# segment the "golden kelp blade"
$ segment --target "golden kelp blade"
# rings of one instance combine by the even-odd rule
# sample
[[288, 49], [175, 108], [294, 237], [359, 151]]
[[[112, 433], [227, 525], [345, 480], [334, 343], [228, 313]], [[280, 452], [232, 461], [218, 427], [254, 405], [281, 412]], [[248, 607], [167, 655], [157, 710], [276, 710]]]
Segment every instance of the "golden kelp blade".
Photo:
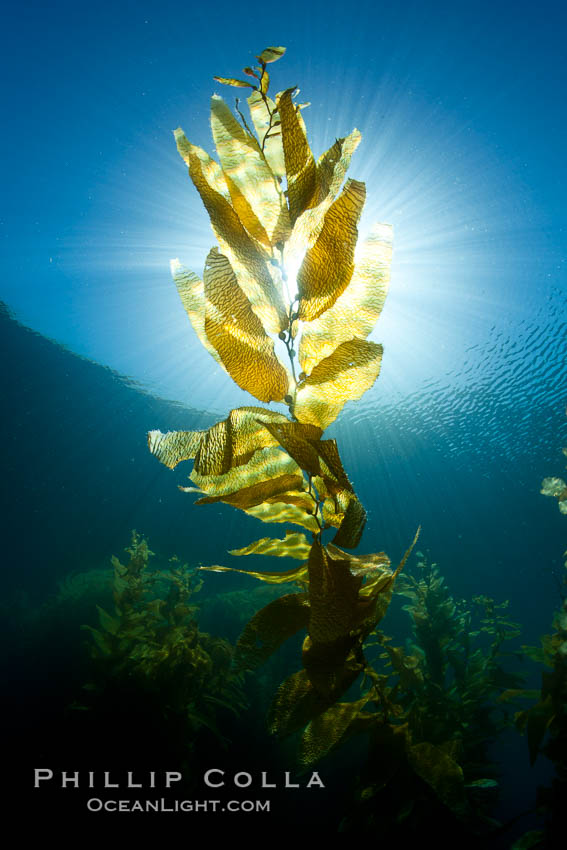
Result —
[[372, 696], [372, 690], [358, 701], [350, 703], [337, 703], [315, 718], [308, 724], [301, 738], [298, 755], [299, 762], [306, 767], [314, 764], [345, 740], [349, 731]]
[[296, 220], [290, 237], [285, 247], [286, 262], [291, 258], [296, 257], [301, 258], [307, 248], [313, 247], [322, 229], [325, 216], [342, 184], [350, 163], [351, 158], [359, 143], [361, 138], [359, 131], [355, 129], [349, 136], [337, 140], [332, 147], [319, 158], [316, 168], [315, 189], [309, 206]]
[[[305, 483], [300, 469], [288, 454], [272, 447], [255, 452], [247, 463], [230, 469], [225, 475], [202, 475], [195, 466], [190, 477], [205, 496], [196, 503], [200, 504], [217, 501], [222, 501], [239, 508], [265, 522], [285, 522], [298, 524], [315, 532], [319, 530], [316, 519], [312, 515], [314, 508], [313, 498], [304, 490]], [[180, 488], [192, 493], [194, 488]]]
[[280, 59], [286, 52], [286, 48], [281, 46], [271, 46], [263, 50], [257, 58], [261, 62], [266, 64], [274, 62]]
[[295, 491], [291, 491], [276, 498], [267, 499], [267, 503], [283, 502], [287, 505], [298, 507], [304, 512], [311, 516], [315, 509], [315, 500], [313, 494], [309, 492], [305, 480], [303, 482], [303, 488]]
[[332, 543], [328, 543], [326, 548], [331, 557], [338, 559], [348, 559], [350, 571], [354, 575], [361, 575], [371, 577], [385, 574], [392, 578], [393, 574], [390, 568], [391, 562], [389, 557], [383, 552], [357, 556], [344, 552]]
[[[314, 516], [309, 513], [306, 509], [289, 502], [282, 497], [282, 501], [272, 502], [266, 503], [247, 509], [248, 514], [257, 518], [264, 522], [273, 523], [286, 523], [299, 525], [315, 533], [319, 532], [319, 526]], [[287, 498], [291, 495], [300, 496], [300, 492], [295, 494], [287, 494]]]
[[343, 546], [347, 548], [356, 548], [359, 544], [366, 521], [366, 511], [358, 499], [355, 494], [349, 494], [350, 496], [347, 508], [338, 531], [333, 540], [335, 546]]
[[331, 643], [314, 643], [309, 636], [304, 640], [302, 652], [303, 664], [311, 683], [316, 691], [329, 700], [329, 705], [335, 702], [356, 680], [364, 668], [364, 661], [359, 649], [360, 638], [355, 633], [347, 634]]
[[307, 323], [303, 326], [298, 353], [298, 359], [304, 372], [308, 375], [319, 362], [330, 355], [339, 344], [354, 338], [364, 339], [371, 333], [381, 313], [386, 296], [390, 279], [390, 269], [392, 254], [392, 229], [389, 225], [375, 224], [369, 236], [363, 243], [349, 284], [333, 305], [316, 319]]
[[[405, 552], [394, 573], [387, 569], [378, 571], [376, 575], [372, 575], [372, 572], [368, 573], [368, 580], [361, 590], [361, 596], [371, 596], [377, 592], [382, 593], [386, 591], [389, 593], [389, 598], [391, 598], [395, 580], [403, 569], [419, 538], [421, 531], [421, 526], [419, 526], [410, 545]], [[364, 561], [368, 559], [380, 559], [383, 553], [379, 553], [375, 555], [362, 556], [360, 559], [355, 556], [347, 555], [355, 565], [357, 560]], [[357, 573], [356, 565], [352, 571]], [[335, 547], [330, 544], [331, 552]], [[379, 567], [378, 560], [376, 566]], [[385, 563], [383, 567], [388, 567]], [[386, 555], [386, 560], [389, 560]]]
[[[320, 441], [321, 429], [315, 426], [298, 422], [265, 422], [264, 426], [277, 441], [308, 475], [317, 489], [320, 499], [326, 500], [329, 495], [333, 496], [335, 504], [332, 513], [336, 514], [338, 510], [344, 514], [354, 491], [342, 466], [335, 440]], [[327, 521], [338, 526], [342, 521], [336, 523], [329, 517]], [[327, 514], [331, 507], [327, 506]]]
[[333, 200], [340, 188], [346, 175], [353, 154], [361, 141], [361, 133], [355, 128], [348, 136], [336, 140], [334, 144], [324, 153], [320, 156], [317, 165], [317, 171], [316, 190], [312, 202], [313, 207], [326, 203], [329, 199]]
[[214, 76], [213, 79], [218, 82], [222, 84], [237, 87], [254, 88], [254, 84], [249, 81], [246, 81], [234, 78], [227, 78], [218, 76]]
[[301, 582], [305, 581], [307, 574], [307, 566], [303, 565], [293, 568], [292, 570], [280, 572], [263, 572], [243, 570], [234, 568], [215, 565], [213, 566], [203, 566], [198, 569], [202, 570], [216, 572], [234, 572], [246, 575], [269, 584], [281, 584], [291, 582]]
[[260, 89], [261, 93], [266, 94], [269, 88], [270, 78], [268, 73], [264, 68], [263, 70], [260, 82]]
[[148, 447], [151, 453], [155, 455], [160, 462], [172, 469], [180, 462], [195, 457], [201, 444], [202, 432], [191, 431], [171, 432], [163, 433], [158, 430], [148, 431]]
[[[279, 116], [276, 105], [273, 100], [266, 96], [265, 100], [259, 92], [253, 92], [247, 100], [252, 121], [265, 157], [272, 172], [276, 178], [283, 178], [285, 174], [285, 166], [281, 130], [279, 123]], [[270, 111], [273, 115], [270, 121]]]
[[230, 554], [236, 556], [245, 556], [253, 554], [282, 557], [290, 557], [301, 560], [307, 560], [311, 547], [311, 543], [307, 539], [304, 534], [296, 532], [287, 532], [284, 539], [263, 538], [254, 542], [243, 548], [235, 550], [230, 550]]
[[[418, 528], [412, 542], [404, 554], [396, 570], [390, 575], [385, 571], [369, 578], [360, 591], [361, 605], [359, 612], [359, 623], [366, 622], [367, 626], [366, 634], [376, 626], [385, 615], [392, 598], [396, 578], [400, 574], [420, 535], [421, 527]], [[365, 610], [364, 604], [368, 603], [369, 607]]]
[[191, 431], [169, 432], [165, 434], [158, 430], [148, 432], [148, 443], [150, 450], [162, 463], [173, 469], [179, 462], [195, 457], [195, 470], [202, 475], [221, 475], [227, 472], [233, 467], [247, 463], [257, 449], [278, 446], [278, 442], [263, 426], [263, 421], [273, 422], [288, 421], [284, 415], [257, 407], [246, 407], [232, 410], [227, 418], [203, 431]]
[[300, 423], [287, 421], [283, 422], [265, 423], [264, 426], [277, 441], [299, 465], [303, 469], [311, 475], [319, 475], [321, 472], [319, 456], [316, 449], [317, 441], [322, 433], [321, 429], [313, 426]]
[[270, 731], [280, 737], [288, 735], [302, 728], [311, 720], [325, 711], [353, 684], [360, 672], [360, 666], [353, 657], [349, 657], [341, 669], [335, 672], [335, 685], [324, 692], [318, 691], [313, 685], [306, 670], [301, 670], [287, 678], [279, 687], [269, 711], [268, 722]]
[[311, 483], [315, 489], [319, 500], [323, 502], [323, 517], [325, 526], [333, 526], [337, 528], [340, 526], [350, 498], [350, 492], [341, 487], [332, 477], [328, 477], [326, 472], [325, 477], [317, 476], [313, 476]]
[[405, 552], [400, 562], [393, 575], [394, 579], [398, 576], [403, 569], [409, 557], [419, 538], [421, 531], [421, 524], [417, 529], [413, 539], [410, 545]]
[[[339, 528], [344, 518], [346, 507], [339, 503], [335, 497], [331, 498], [329, 497], [324, 500], [322, 508], [322, 514], [325, 526], [330, 527]], [[318, 487], [318, 492], [321, 493], [321, 489]]]
[[208, 153], [201, 148], [189, 142], [181, 128], [177, 128], [174, 132], [174, 136], [178, 151], [185, 162], [189, 169], [196, 168], [191, 158], [196, 157], [199, 161], [203, 177], [210, 189], [214, 192], [221, 195], [223, 199], [230, 203], [230, 195], [222, 169], [218, 163], [210, 157]]
[[205, 332], [205, 307], [204, 284], [198, 276], [183, 266], [175, 259], [170, 262], [171, 272], [184, 308], [200, 341], [213, 358], [225, 369], [217, 350], [210, 344]]
[[269, 711], [268, 718], [269, 731], [279, 737], [284, 737], [302, 728], [313, 718], [328, 708], [332, 704], [333, 699], [317, 693], [311, 684], [305, 670], [301, 670], [291, 675], [279, 686]]
[[260, 321], [252, 309], [250, 303], [241, 289], [228, 259], [214, 248], [208, 254], [204, 275], [205, 305], [205, 334], [219, 354], [226, 369], [237, 384], [263, 402], [282, 401], [288, 390], [288, 374], [275, 356], [273, 342], [267, 335]]
[[318, 317], [333, 304], [349, 283], [354, 269], [354, 253], [358, 236], [357, 226], [365, 200], [366, 192], [364, 184], [350, 179], [341, 194], [331, 206], [325, 216], [323, 227], [313, 248], [308, 250], [297, 275], [297, 282], [300, 299], [298, 315], [301, 320], [310, 321]]
[[325, 440], [320, 440], [315, 444], [319, 455], [324, 462], [327, 468], [324, 472], [324, 476], [327, 488], [331, 487], [329, 479], [331, 476], [337, 483], [340, 489], [354, 492], [352, 485], [347, 476], [341, 461], [336, 441], [335, 439], [329, 439]]
[[236, 663], [242, 669], [254, 669], [266, 661], [284, 642], [298, 631], [307, 627], [309, 616], [309, 607], [307, 593], [295, 593], [280, 597], [270, 603], [254, 615], [244, 629], [238, 641], [236, 649]]
[[348, 560], [336, 559], [329, 554], [317, 539], [313, 544], [308, 562], [309, 578], [309, 596], [311, 611], [309, 626], [309, 635], [313, 643], [330, 644], [348, 635], [355, 616], [358, 599], [358, 592], [362, 583], [362, 579], [350, 573]]
[[240, 490], [284, 475], [301, 476], [301, 470], [293, 460], [285, 453], [274, 447], [269, 447], [255, 452], [248, 462], [231, 468], [225, 474], [215, 475], [202, 474], [195, 467], [191, 473], [190, 478], [197, 487], [209, 496], [221, 496], [235, 493]]
[[292, 96], [296, 88], [292, 88], [283, 92], [279, 99], [278, 110], [281, 122], [282, 140], [287, 180], [288, 197], [290, 220], [293, 225], [298, 217], [309, 205], [316, 188], [316, 164], [307, 139], [303, 123], [299, 118]]
[[295, 475], [285, 474], [247, 487], [243, 487], [233, 493], [211, 496], [205, 496], [197, 500], [195, 504], [207, 504], [221, 501], [234, 507], [245, 510], [282, 496], [301, 487], [304, 482], [302, 475]]
[[291, 229], [285, 198], [255, 138], [249, 135], [236, 119], [222, 98], [214, 95], [211, 102], [211, 125], [213, 136], [220, 162], [231, 197], [233, 206], [244, 226], [253, 237], [268, 247], [287, 238]]
[[264, 423], [287, 421], [286, 416], [260, 407], [248, 406], [232, 410], [227, 418], [203, 432], [200, 448], [195, 460], [195, 470], [203, 475], [219, 475], [228, 472], [232, 467], [242, 465], [248, 462], [256, 450], [278, 446], [278, 441], [264, 428]]
[[280, 285], [274, 279], [266, 262], [271, 254], [249, 235], [232, 206], [221, 169], [205, 152], [188, 142], [180, 129], [175, 135], [182, 156], [189, 165], [189, 175], [199, 193], [210, 218], [211, 226], [223, 253], [227, 256], [237, 275], [239, 283], [264, 327], [271, 332], [278, 333], [288, 326], [288, 317]]
[[365, 340], [354, 339], [340, 344], [331, 355], [317, 364], [307, 379], [299, 385], [296, 396], [294, 412], [298, 421], [313, 424], [325, 429], [336, 419], [346, 402], [359, 399], [374, 383], [379, 374], [383, 349], [382, 346]]

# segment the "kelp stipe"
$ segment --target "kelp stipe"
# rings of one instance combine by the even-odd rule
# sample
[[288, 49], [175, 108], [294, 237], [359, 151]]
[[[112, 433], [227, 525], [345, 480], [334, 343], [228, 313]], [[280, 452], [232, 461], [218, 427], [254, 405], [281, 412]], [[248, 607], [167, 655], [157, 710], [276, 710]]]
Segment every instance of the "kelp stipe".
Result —
[[[270, 603], [253, 617], [240, 638], [237, 658], [242, 669], [253, 669], [269, 657], [287, 638], [304, 628], [303, 668], [281, 684], [268, 715], [271, 731], [282, 736], [304, 728], [300, 760], [310, 763], [343, 736], [375, 689], [360, 703], [336, 703], [366, 667], [362, 644], [386, 612], [397, 576], [410, 550], [395, 571], [384, 553], [353, 557], [343, 550], [358, 547], [367, 516], [343, 468], [336, 441], [321, 437], [348, 401], [358, 400], [374, 383], [380, 370], [383, 347], [367, 339], [381, 312], [389, 281], [393, 237], [390, 225], [376, 224], [355, 255], [359, 221], [365, 199], [365, 184], [344, 177], [361, 136], [355, 129], [315, 160], [308, 142], [302, 105], [294, 102], [294, 86], [270, 97], [268, 65], [284, 56], [285, 47], [269, 47], [257, 56], [257, 66], [244, 68], [245, 79], [215, 77], [222, 84], [249, 90], [247, 120], [237, 98], [235, 115], [217, 94], [211, 100], [211, 127], [219, 161], [191, 143], [180, 129], [175, 131], [177, 147], [209, 215], [217, 243], [207, 257], [202, 279], [173, 260], [172, 272], [182, 303], [201, 342], [240, 387], [262, 402], [283, 402], [290, 415], [253, 406], [232, 410], [225, 419], [204, 432], [149, 432], [149, 450], [170, 469], [186, 459], [195, 459], [188, 492], [199, 492], [198, 505], [223, 501], [265, 522], [299, 525], [304, 531], [288, 531], [283, 539], [262, 538], [232, 555], [265, 554], [296, 558], [301, 564], [283, 574], [238, 570], [268, 583], [297, 583], [301, 588]], [[279, 362], [274, 345], [277, 336], [287, 350], [289, 367]], [[334, 528], [333, 542], [323, 543], [323, 534]], [[230, 567], [214, 566], [203, 569], [223, 571]]]

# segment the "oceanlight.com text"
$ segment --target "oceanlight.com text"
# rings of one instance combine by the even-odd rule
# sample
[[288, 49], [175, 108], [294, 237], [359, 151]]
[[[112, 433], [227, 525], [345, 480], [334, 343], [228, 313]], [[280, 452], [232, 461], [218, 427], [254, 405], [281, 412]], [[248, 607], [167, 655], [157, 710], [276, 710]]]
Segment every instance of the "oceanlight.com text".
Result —
[[87, 809], [92, 812], [138, 813], [142, 812], [161, 813], [177, 813], [175, 812], [208, 814], [215, 813], [258, 813], [270, 811], [270, 800], [233, 800], [225, 802], [218, 800], [203, 800], [199, 801], [185, 800], [168, 800], [164, 798], [143, 800], [125, 800], [90, 798], [87, 802]]

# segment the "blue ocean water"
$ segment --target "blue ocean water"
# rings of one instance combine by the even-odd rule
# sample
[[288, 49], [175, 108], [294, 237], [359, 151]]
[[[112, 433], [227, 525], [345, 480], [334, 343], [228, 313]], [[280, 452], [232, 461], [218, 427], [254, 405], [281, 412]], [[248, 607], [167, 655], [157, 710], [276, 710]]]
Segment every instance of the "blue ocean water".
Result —
[[[564, 206], [565, 162], [563, 7], [547, 1], [535, 19], [511, 4], [412, 3], [398, 7], [362, 3], [353, 11], [335, 3], [293, 3], [285, 10], [243, 11], [221, 3], [214, 15], [205, 7], [145, 2], [80, 8], [68, 3], [27, 3], [9, 8], [3, 53], [11, 126], [0, 142], [12, 166], [6, 176], [0, 330], [2, 353], [2, 521], [7, 721], [21, 740], [19, 801], [46, 814], [46, 805], [33, 799], [30, 777], [37, 766], [72, 769], [160, 769], [159, 746], [175, 761], [175, 745], [158, 729], [142, 746], [116, 735], [99, 759], [67, 707], [77, 701], [86, 677], [83, 622], [96, 623], [95, 594], [79, 600], [74, 614], [52, 615], [58, 590], [68, 577], [108, 569], [110, 555], [121, 555], [134, 528], [147, 538], [161, 565], [175, 554], [187, 564], [230, 564], [229, 551], [260, 537], [256, 521], [224, 505], [197, 506], [175, 485], [185, 484], [188, 470], [163, 468], [147, 451], [146, 431], [206, 428], [241, 404], [252, 403], [203, 352], [188, 325], [167, 272], [169, 259], [176, 256], [199, 273], [212, 241], [207, 219], [175, 150], [170, 130], [181, 124], [192, 140], [211, 151], [207, 109], [214, 74], [233, 74], [269, 43], [284, 43], [289, 51], [273, 72], [276, 88], [297, 84], [311, 104], [305, 116], [316, 153], [358, 125], [364, 137], [350, 174], [367, 182], [368, 202], [361, 230], [377, 219], [395, 224], [395, 250], [390, 295], [373, 338], [384, 343], [384, 364], [378, 383], [361, 401], [347, 407], [328, 435], [337, 439], [345, 467], [369, 515], [362, 550], [388, 552], [396, 562], [421, 524], [420, 550], [438, 564], [455, 598], [483, 594], [510, 603], [510, 616], [522, 625], [521, 643], [537, 644], [559, 606], [566, 527], [554, 501], [539, 495], [542, 478], [563, 475], [567, 364]], [[258, 832], [291, 819], [336, 833], [341, 817], [329, 818], [329, 799], [342, 811], [344, 787], [354, 787], [362, 756], [355, 740], [322, 770], [330, 790], [325, 802], [301, 792], [291, 807], [283, 793], [274, 821], [253, 820]], [[534, 807], [536, 782], [549, 780], [551, 768], [542, 757], [530, 768], [525, 739], [511, 729], [495, 745], [494, 758], [502, 775], [499, 817], [504, 821]], [[292, 753], [261, 736], [268, 685], [260, 678], [251, 712], [233, 728], [227, 764], [283, 771]], [[231, 606], [267, 602], [251, 579], [211, 573], [201, 589], [203, 628], [235, 640], [240, 624]], [[82, 809], [54, 792], [48, 803], [52, 815], [79, 819]], [[300, 646], [292, 646], [281, 663], [280, 679], [298, 667]], [[530, 688], [539, 688], [540, 669], [525, 663]], [[528, 816], [510, 831], [514, 837], [533, 824]], [[233, 743], [259, 739], [260, 753]], [[399, 610], [391, 628], [404, 624]]]

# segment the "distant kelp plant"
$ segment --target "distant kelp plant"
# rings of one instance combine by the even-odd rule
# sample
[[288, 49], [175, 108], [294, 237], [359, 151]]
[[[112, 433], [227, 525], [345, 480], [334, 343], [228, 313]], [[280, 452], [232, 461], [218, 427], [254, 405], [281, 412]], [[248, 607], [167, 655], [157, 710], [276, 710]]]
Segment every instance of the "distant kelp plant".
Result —
[[[344, 730], [349, 735], [363, 731], [370, 739], [369, 758], [361, 770], [350, 813], [343, 819], [341, 832], [379, 829], [384, 837], [400, 840], [424, 829], [434, 829], [437, 841], [444, 839], [462, 840], [463, 834], [474, 836], [480, 841], [496, 832], [502, 826], [488, 816], [500, 790], [487, 747], [512, 720], [498, 698], [502, 693], [523, 683], [523, 678], [502, 668], [507, 656], [518, 656], [504, 648], [506, 642], [519, 636], [519, 628], [507, 615], [508, 602], [497, 603], [485, 596], [474, 597], [471, 603], [453, 598], [438, 567], [419, 552], [415, 568], [399, 577], [395, 592], [408, 600], [404, 607], [412, 622], [412, 639], [399, 647], [380, 628], [370, 635], [366, 648], [365, 678], [374, 683], [374, 691], [368, 691], [354, 723]], [[335, 743], [329, 734], [328, 749]]]
[[[561, 513], [567, 514], [567, 485], [564, 480], [558, 477], [548, 477], [543, 480], [541, 487], [541, 493], [544, 495], [554, 497], [558, 500], [558, 506]], [[567, 457], [567, 447], [562, 450], [564, 455]]]
[[[252, 406], [240, 408], [206, 431], [148, 433], [149, 449], [168, 468], [193, 458], [192, 486], [182, 489], [200, 494], [196, 504], [227, 503], [265, 522], [299, 526], [305, 531], [288, 530], [284, 539], [261, 538], [232, 555], [263, 554], [296, 558], [300, 565], [283, 573], [237, 570], [269, 583], [297, 583], [300, 589], [273, 601], [254, 616], [239, 639], [238, 656], [240, 667], [251, 670], [268, 658], [287, 638], [306, 628], [301, 669], [281, 683], [269, 713], [269, 727], [280, 737], [303, 729], [302, 752], [326, 749], [330, 726], [336, 741], [363, 704], [336, 703], [365, 669], [363, 643], [386, 612], [395, 581], [410, 551], [394, 571], [385, 553], [354, 557], [343, 550], [358, 547], [367, 516], [343, 468], [336, 441], [321, 437], [348, 401], [358, 400], [374, 383], [380, 371], [382, 346], [367, 339], [382, 311], [390, 276], [392, 233], [390, 225], [375, 224], [357, 250], [358, 225], [367, 192], [363, 183], [344, 177], [361, 137], [357, 130], [338, 140], [316, 160], [308, 143], [302, 105], [294, 101], [295, 86], [270, 97], [268, 65], [284, 56], [284, 47], [269, 47], [257, 56], [257, 66], [244, 68], [245, 79], [215, 77], [222, 84], [248, 90], [249, 120], [236, 99], [236, 115], [217, 94], [211, 100], [211, 127], [219, 161], [189, 141], [181, 130], [175, 130], [177, 147], [209, 215], [217, 243], [206, 258], [203, 279], [173, 260], [173, 277], [186, 312], [202, 344], [236, 383], [260, 401], [285, 403], [289, 414]], [[287, 366], [276, 356], [276, 341], [287, 354]], [[324, 535], [334, 528], [333, 542], [324, 542]], [[232, 568], [213, 566], [204, 569], [222, 571]]]
[[[530, 764], [534, 764], [541, 751], [555, 766], [555, 776], [551, 786], [538, 788], [538, 806], [546, 817], [545, 829], [526, 836], [531, 840], [530, 847], [564, 847], [567, 824], [565, 803], [567, 797], [567, 561], [565, 561], [560, 588], [561, 604], [553, 619], [553, 633], [542, 636], [540, 647], [522, 647], [527, 656], [544, 666], [541, 689], [536, 695], [537, 702], [528, 709], [518, 713], [516, 720], [519, 730], [526, 733], [529, 752]], [[542, 481], [541, 494], [557, 498], [561, 514], [567, 514], [567, 486], [561, 478], [547, 477]], [[526, 691], [525, 696], [532, 696], [534, 692]], [[567, 456], [567, 448], [563, 448], [563, 454]]]
[[123, 565], [117, 557], [112, 557], [113, 575], [113, 607], [108, 611], [97, 604], [99, 627], [82, 626], [91, 636], [90, 653], [94, 663], [91, 680], [85, 688], [91, 695], [90, 708], [102, 701], [111, 702], [114, 695], [121, 703], [127, 703], [129, 693], [139, 707], [142, 699], [154, 704], [168, 722], [174, 722], [189, 745], [194, 734], [204, 726], [220, 737], [215, 718], [219, 711], [237, 712], [245, 708], [240, 677], [232, 671], [232, 648], [226, 640], [199, 632], [193, 598], [203, 584], [196, 572], [173, 557], [167, 569], [154, 569], [150, 566], [151, 552], [146, 541], [133, 531], [131, 545], [127, 548], [128, 560]]
[[409, 600], [403, 609], [411, 616], [413, 637], [408, 651], [384, 642], [385, 656], [400, 677], [397, 702], [403, 704], [414, 739], [444, 745], [452, 740], [456, 759], [463, 766], [466, 780], [484, 779], [489, 763], [485, 748], [509, 722], [506, 711], [498, 697], [523, 684], [523, 676], [504, 670], [504, 661], [518, 657], [518, 651], [510, 652], [504, 645], [521, 635], [520, 626], [509, 618], [507, 601], [499, 603], [484, 595], [474, 596], [471, 602], [453, 598], [437, 565], [418, 552], [416, 571], [402, 576], [397, 591]]

